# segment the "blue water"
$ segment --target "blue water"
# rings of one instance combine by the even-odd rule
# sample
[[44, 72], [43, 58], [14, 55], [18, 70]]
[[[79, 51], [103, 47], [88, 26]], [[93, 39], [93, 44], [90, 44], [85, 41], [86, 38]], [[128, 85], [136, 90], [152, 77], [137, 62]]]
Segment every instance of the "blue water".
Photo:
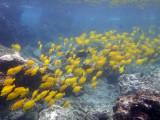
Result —
[[[143, 6], [138, 5], [138, 3], [134, 3], [125, 5], [110, 6], [109, 3], [104, 4], [74, 3], [69, 3], [53, 1], [49, 0], [44, 1], [44, 0], [37, 1], [31, 0], [33, 1], [21, 1], [17, 0], [13, 1], [6, 1], [2, 0], [0, 3], [0, 15], [5, 17], [5, 21], [9, 22], [9, 27], [5, 28], [5, 25], [0, 28], [2, 32], [4, 27], [6, 34], [2, 33], [0, 35], [0, 42], [4, 45], [9, 46], [13, 43], [21, 43], [22, 46], [27, 45], [32, 43], [32, 45], [37, 44], [38, 40], [45, 41], [53, 41], [58, 42], [57, 38], [60, 36], [67, 37], [73, 37], [78, 36], [84, 32], [88, 33], [89, 31], [94, 30], [99, 33], [114, 29], [120, 32], [132, 32], [132, 27], [136, 26], [142, 29], [149, 29], [150, 25], [160, 26], [160, 13], [159, 15], [160, 10], [159, 5], [152, 4], [148, 4]], [[0, 24], [3, 24], [2, 21]]]

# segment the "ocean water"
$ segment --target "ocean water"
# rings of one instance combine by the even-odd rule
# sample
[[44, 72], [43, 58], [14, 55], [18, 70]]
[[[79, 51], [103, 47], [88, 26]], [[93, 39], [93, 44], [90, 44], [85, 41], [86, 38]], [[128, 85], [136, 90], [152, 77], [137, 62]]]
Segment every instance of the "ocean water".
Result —
[[[105, 1], [99, 2], [95, 0], [88, 0], [88, 2], [81, 0], [69, 0], [65, 1], [61, 0], [60, 1], [56, 0], [50, 0], [46, 1], [42, 0], [24, 1], [16, 0], [13, 2], [9, 0], [1, 0], [0, 4], [1, 12], [1, 17], [5, 17], [3, 22], [1, 20], [1, 31], [6, 31], [5, 33], [1, 32], [1, 43], [4, 45], [9, 46], [13, 43], [21, 42], [21, 45], [29, 45], [31, 40], [35, 45], [39, 40], [44, 41], [52, 41], [50, 40], [56, 41], [57, 37], [61, 36], [66, 37], [80, 36], [83, 32], [87, 32], [95, 30], [99, 33], [104, 32], [111, 30], [116, 30], [120, 32], [131, 32], [133, 26], [139, 27], [142, 29], [147, 30], [152, 25], [158, 26], [160, 25], [159, 21], [160, 17], [159, 12], [159, 2], [153, 1], [136, 0], [132, 2], [125, 2], [123, 0], [119, 0], [119, 4], [115, 5], [110, 3], [112, 1]], [[5, 19], [7, 22], [9, 23], [5, 23]], [[10, 24], [8, 26], [4, 24]]]
[[[73, 111], [78, 109], [82, 115], [77, 116], [83, 120], [85, 115], [84, 113], [90, 112], [93, 110], [108, 110], [112, 116], [113, 112], [112, 109], [118, 97], [118, 96], [133, 93], [137, 90], [141, 90], [142, 86], [141, 81], [138, 80], [139, 86], [132, 86], [135, 81], [131, 82], [126, 81], [126, 85], [122, 76], [125, 74], [131, 76], [130, 79], [138, 74], [146, 76], [152, 72], [158, 72], [160, 67], [159, 65], [160, 61], [160, 0], [0, 0], [0, 44], [12, 51], [11, 56], [15, 52], [25, 58], [22, 68], [17, 68], [12, 74], [8, 74], [8, 70], [23, 64], [21, 63], [6, 64], [5, 69], [0, 66], [0, 84], [0, 89], [1, 93], [0, 100], [0, 109], [3, 107], [4, 111], [0, 110], [0, 120], [33, 120], [41, 120], [40, 112], [48, 108], [44, 98], [48, 93], [42, 97], [40, 101], [32, 98], [33, 92], [38, 89], [39, 89], [38, 95], [46, 90], [52, 91], [53, 90], [59, 93], [65, 92], [62, 99], [51, 96], [56, 101], [55, 105], [63, 106], [66, 101], [70, 100], [71, 104], [68, 109]], [[21, 112], [24, 107], [25, 103], [17, 110], [11, 113], [11, 109], [16, 101], [20, 100], [19, 96], [8, 102], [7, 97], [10, 92], [15, 90], [18, 87], [30, 88], [29, 89], [25, 96], [27, 100], [31, 100], [35, 102], [32, 107], [26, 110], [22, 116]], [[17, 79], [10, 85], [15, 84], [15, 88], [5, 95], [3, 95], [4, 81], [9, 77]], [[58, 80], [54, 82], [52, 80], [44, 87], [43, 85], [48, 79], [40, 81], [46, 74], [50, 74], [51, 79], [57, 78]], [[158, 90], [160, 93], [160, 88], [158, 84], [154, 86], [147, 84], [144, 88]], [[82, 103], [86, 105], [86, 109], [82, 112], [81, 109], [83, 109]], [[33, 65], [27, 65], [33, 63], [26, 63], [30, 60], [34, 60]], [[29, 74], [25, 75], [25, 73], [28, 69], [32, 70]], [[0, 55], [0, 64], [1, 66], [3, 60]], [[27, 115], [33, 112], [35, 112], [33, 116]], [[47, 69], [43, 74], [41, 69]], [[84, 83], [79, 83], [82, 77]], [[103, 75], [96, 75], [101, 71]], [[121, 89], [125, 86], [128, 89]], [[32, 82], [35, 78], [37, 82]], [[59, 118], [59, 120], [63, 120], [65, 118]], [[21, 50], [17, 49], [20, 45]], [[2, 53], [3, 46], [0, 51]], [[75, 107], [79, 105], [79, 109]]]

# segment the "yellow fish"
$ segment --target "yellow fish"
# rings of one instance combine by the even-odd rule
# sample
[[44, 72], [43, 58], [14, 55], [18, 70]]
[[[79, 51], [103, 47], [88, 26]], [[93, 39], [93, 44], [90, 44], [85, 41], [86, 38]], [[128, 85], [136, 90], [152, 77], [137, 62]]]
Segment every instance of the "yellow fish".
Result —
[[24, 101], [27, 99], [25, 98], [20, 100], [16, 102], [15, 102], [11, 110], [16, 110], [22, 106]]
[[52, 98], [48, 104], [48, 106], [50, 106], [56, 101], [53, 99]]
[[46, 88], [50, 88], [53, 84], [54, 83], [46, 82], [44, 83], [42, 83], [39, 88], [46, 89]]
[[20, 95], [27, 90], [27, 91], [29, 90], [23, 87], [18, 87], [14, 89], [14, 92], [18, 94], [19, 95]]
[[97, 87], [95, 86], [99, 83], [97, 82], [95, 82], [91, 84], [91, 88]]
[[85, 65], [89, 65], [91, 61], [91, 59], [87, 59], [85, 62]]
[[58, 91], [51, 91], [50, 90], [49, 95], [55, 96], [57, 92]]
[[38, 72], [39, 66], [36, 67], [32, 69], [32, 73], [31, 76], [37, 75], [35, 74]]
[[38, 89], [34, 91], [32, 95], [32, 99], [36, 96], [39, 90], [40, 89]]
[[14, 92], [13, 92], [8, 95], [6, 100], [12, 100], [16, 98], [17, 96], [18, 98], [18, 94]]
[[73, 90], [73, 92], [79, 92], [82, 87], [83, 86], [75, 86]]
[[56, 51], [57, 50], [61, 49], [61, 45], [60, 45], [56, 47]]
[[49, 64], [49, 60], [47, 59], [45, 60], [44, 61], [44, 66], [50, 65]]
[[31, 66], [35, 64], [35, 61], [33, 60], [28, 60], [27, 65], [27, 66]]
[[70, 49], [72, 47], [72, 43], [70, 43], [69, 46]]
[[56, 60], [55, 63], [55, 67], [58, 65], [59, 61], [60, 60]]
[[45, 72], [47, 68], [45, 65], [44, 67], [42, 67], [40, 71], [41, 73], [41, 74], [45, 73]]
[[104, 72], [102, 71], [98, 71], [96, 74], [97, 77], [102, 76], [100, 75]]
[[49, 95], [45, 97], [45, 102], [49, 102], [51, 100], [53, 96], [51, 95]]
[[45, 97], [49, 91], [50, 90], [46, 90], [40, 93], [41, 98]]
[[11, 47], [16, 50], [19, 51], [21, 51], [21, 46], [18, 44], [12, 44]]
[[91, 83], [92, 81], [92, 83], [96, 81], [97, 77], [98, 76], [94, 76], [92, 79]]
[[71, 68], [67, 70], [68, 75], [69, 74], [72, 73], [72, 68]]
[[3, 87], [1, 91], [1, 96], [4, 96], [8, 94], [12, 91], [15, 86], [15, 84], [13, 85], [8, 85]]
[[68, 86], [69, 85], [63, 85], [60, 90], [60, 92], [64, 91]]
[[38, 45], [42, 44], [41, 43], [41, 41], [38, 41]]
[[32, 70], [34, 69], [31, 68], [27, 70], [26, 70], [24, 74], [24, 75], [28, 75], [32, 74]]
[[94, 70], [94, 68], [88, 68], [86, 71], [87, 74], [91, 74]]
[[61, 99], [65, 94], [66, 93], [58, 93], [57, 95], [56, 93], [55, 100]]
[[46, 79], [47, 81], [47, 79], [50, 75], [51, 74], [47, 74], [42, 77], [42, 81], [43, 83]]
[[42, 46], [42, 44], [39, 45], [39, 49], [41, 52]]
[[3, 86], [10, 85], [15, 81], [15, 78], [8, 78], [8, 80], [7, 78], [3, 84]]
[[34, 100], [30, 100], [26, 102], [25, 102], [23, 106], [23, 110], [27, 110], [33, 107], [35, 103], [35, 101]]
[[86, 77], [82, 76], [79, 81], [79, 84], [84, 84], [86, 80]]
[[69, 105], [71, 101], [66, 101], [63, 106], [63, 108], [69, 107], [67, 106]]
[[23, 98], [27, 93], [28, 95], [29, 89], [30, 88], [25, 88], [27, 89], [25, 91], [21, 93], [20, 98]]
[[21, 71], [21, 69], [25, 66], [22, 65], [20, 65], [13, 68], [11, 68], [7, 71], [7, 75], [11, 75], [16, 74]]
[[119, 73], [123, 73], [124, 71], [124, 66], [123, 66], [119, 68]]

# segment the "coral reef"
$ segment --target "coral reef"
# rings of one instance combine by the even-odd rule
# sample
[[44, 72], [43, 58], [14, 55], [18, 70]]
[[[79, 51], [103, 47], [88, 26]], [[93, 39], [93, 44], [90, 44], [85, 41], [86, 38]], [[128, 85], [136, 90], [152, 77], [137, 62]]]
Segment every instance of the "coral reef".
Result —
[[160, 85], [159, 87], [160, 81], [160, 72], [158, 71], [154, 71], [156, 72], [150, 72], [150, 73], [146, 75], [142, 73], [128, 74], [124, 74], [118, 78], [120, 88], [121, 92], [121, 94], [125, 94], [134, 93], [138, 90], [140, 90], [147, 89], [160, 91]]
[[117, 101], [114, 107], [113, 108], [114, 113], [113, 118], [115, 120], [160, 120], [160, 94], [158, 92], [149, 90], [141, 90], [143, 91], [139, 91], [135, 94], [133, 94], [125, 96], [120, 96]]

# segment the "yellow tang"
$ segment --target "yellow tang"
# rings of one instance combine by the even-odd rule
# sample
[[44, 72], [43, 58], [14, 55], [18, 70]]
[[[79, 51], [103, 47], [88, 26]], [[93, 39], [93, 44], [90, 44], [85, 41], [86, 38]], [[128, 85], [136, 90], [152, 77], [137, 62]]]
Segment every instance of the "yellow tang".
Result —
[[24, 102], [23, 109], [23, 110], [27, 110], [34, 106], [35, 102], [34, 100], [31, 100], [27, 101], [25, 104]]
[[67, 106], [69, 105], [71, 101], [66, 101], [63, 106], [63, 108], [69, 107]]
[[14, 104], [11, 110], [16, 110], [23, 105], [23, 102], [27, 99], [25, 98], [23, 99], [22, 99], [18, 101], [15, 103]]

